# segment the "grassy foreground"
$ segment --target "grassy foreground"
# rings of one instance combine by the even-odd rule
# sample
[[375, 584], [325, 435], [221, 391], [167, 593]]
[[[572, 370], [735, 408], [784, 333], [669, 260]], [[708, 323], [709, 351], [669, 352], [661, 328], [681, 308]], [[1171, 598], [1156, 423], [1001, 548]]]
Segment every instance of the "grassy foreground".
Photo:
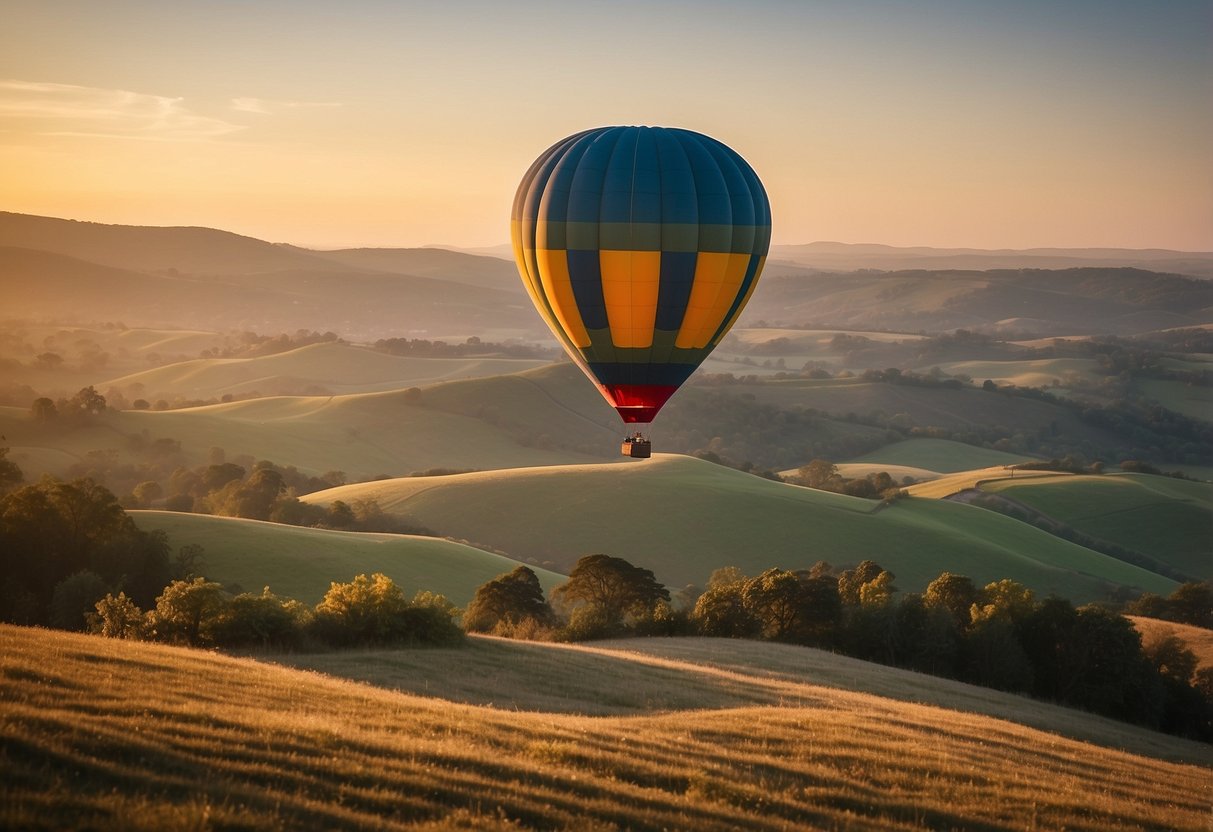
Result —
[[[1205, 748], [1162, 737], [1158, 756], [1115, 750], [985, 716], [820, 686], [763, 667], [760, 655], [747, 667], [694, 667], [678, 660], [644, 673], [659, 690], [684, 684], [693, 676], [716, 697], [688, 695], [686, 705], [616, 716], [510, 711], [428, 698], [213, 653], [0, 626], [0, 825], [9, 828], [360, 828], [779, 829], [792, 828], [900, 829], [931, 828], [1205, 829], [1212, 807], [1207, 788], [1210, 761]], [[592, 678], [604, 697], [617, 687], [609, 672]], [[615, 652], [618, 664], [653, 659]], [[562, 674], [585, 670], [574, 662]]]

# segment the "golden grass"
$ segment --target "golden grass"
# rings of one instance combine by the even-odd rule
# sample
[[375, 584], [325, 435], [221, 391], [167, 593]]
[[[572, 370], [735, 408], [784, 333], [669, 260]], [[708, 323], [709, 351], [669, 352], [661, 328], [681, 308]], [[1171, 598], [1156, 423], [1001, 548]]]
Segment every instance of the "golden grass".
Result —
[[1138, 616], [1128, 616], [1141, 634], [1144, 644], [1148, 645], [1152, 642], [1170, 635], [1178, 637], [1197, 657], [1198, 667], [1213, 666], [1213, 631], [1199, 627], [1163, 620]]
[[[775, 829], [798, 828], [897, 829], [932, 828], [1205, 829], [1213, 806], [1207, 790], [1210, 760], [1201, 746], [1184, 762], [1105, 748], [990, 717], [763, 676], [771, 671], [725, 667], [700, 671], [708, 687], [734, 684], [739, 692], [728, 704], [618, 716], [509, 711], [407, 694], [252, 661], [196, 651], [3, 626], [0, 630], [0, 825], [9, 828], [324, 828]], [[687, 677], [681, 662], [637, 656], [651, 674], [671, 673], [667, 686]], [[602, 696], [620, 687], [609, 674], [594, 676]], [[766, 700], [748, 701], [744, 691], [766, 684]], [[770, 699], [781, 685], [796, 698]], [[608, 650], [618, 667], [630, 654]]]
[[910, 486], [903, 490], [913, 496], [932, 499], [943, 499], [961, 491], [977, 488], [987, 483], [998, 481], [1015, 481], [1062, 476], [1073, 476], [1064, 472], [1046, 471], [1016, 471], [1008, 466], [998, 466], [956, 473], [927, 482]]

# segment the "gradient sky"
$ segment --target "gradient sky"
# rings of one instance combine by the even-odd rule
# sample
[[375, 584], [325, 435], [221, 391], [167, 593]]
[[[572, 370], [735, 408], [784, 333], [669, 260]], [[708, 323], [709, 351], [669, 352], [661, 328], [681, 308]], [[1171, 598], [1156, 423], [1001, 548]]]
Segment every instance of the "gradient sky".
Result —
[[691, 128], [727, 142], [751, 162], [771, 194], [775, 243], [826, 241], [973, 247], [1110, 246], [1213, 250], [1213, 2], [1118, 0], [851, 2], [772, 0], [737, 2], [485, 2], [162, 0], [156, 2], [0, 0], [0, 209], [113, 223], [213, 226], [271, 240], [317, 246], [491, 245], [506, 242], [512, 192], [531, 161], [556, 140], [581, 129], [610, 124], [650, 124]]

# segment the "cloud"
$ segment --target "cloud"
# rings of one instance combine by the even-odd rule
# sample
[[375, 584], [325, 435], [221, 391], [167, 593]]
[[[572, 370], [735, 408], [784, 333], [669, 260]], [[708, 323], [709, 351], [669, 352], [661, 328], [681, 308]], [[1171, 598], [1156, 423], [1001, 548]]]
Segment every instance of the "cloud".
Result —
[[43, 82], [0, 81], [0, 117], [37, 134], [59, 136], [84, 136], [179, 141], [195, 141], [211, 139], [245, 129], [243, 125], [195, 112], [184, 106], [184, 98], [159, 96], [122, 90]]
[[330, 102], [313, 102], [281, 101], [250, 97], [239, 97], [231, 99], [231, 108], [236, 111], [263, 114], [268, 114], [285, 110], [341, 107], [340, 103]]

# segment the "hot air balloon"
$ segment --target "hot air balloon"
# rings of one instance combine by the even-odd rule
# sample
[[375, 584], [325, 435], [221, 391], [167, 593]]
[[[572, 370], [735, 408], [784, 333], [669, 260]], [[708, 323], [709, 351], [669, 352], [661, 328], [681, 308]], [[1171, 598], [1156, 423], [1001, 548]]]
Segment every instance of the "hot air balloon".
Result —
[[[512, 209], [511, 236], [519, 272], [537, 309], [567, 351], [628, 425], [645, 426], [715, 347], [740, 314], [755, 287], [769, 247], [771, 224], [768, 198], [755, 172], [736, 152], [713, 138], [681, 128], [616, 126], [583, 131], [554, 144], [535, 161], [519, 184]], [[625, 455], [648, 456], [650, 445], [639, 430], [622, 445]]]

